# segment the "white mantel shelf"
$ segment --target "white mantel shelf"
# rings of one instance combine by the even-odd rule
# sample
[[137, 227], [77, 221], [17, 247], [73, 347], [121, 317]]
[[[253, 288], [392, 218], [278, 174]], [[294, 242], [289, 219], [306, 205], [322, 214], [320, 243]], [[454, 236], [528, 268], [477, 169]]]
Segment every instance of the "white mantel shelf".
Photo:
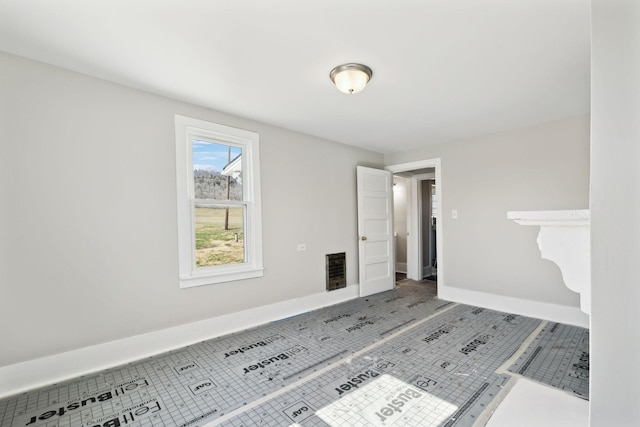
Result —
[[536, 211], [511, 211], [507, 212], [507, 218], [513, 220], [519, 224], [524, 225], [549, 225], [572, 226], [582, 226], [590, 224], [590, 211], [587, 209], [579, 210], [558, 210]]
[[540, 231], [537, 240], [538, 246], [541, 252], [541, 257], [557, 264], [561, 271], [564, 283], [570, 290], [580, 293], [580, 309], [590, 315], [590, 213], [588, 209], [579, 210], [525, 211], [507, 211], [507, 218], [521, 225], [534, 226], [540, 226]]

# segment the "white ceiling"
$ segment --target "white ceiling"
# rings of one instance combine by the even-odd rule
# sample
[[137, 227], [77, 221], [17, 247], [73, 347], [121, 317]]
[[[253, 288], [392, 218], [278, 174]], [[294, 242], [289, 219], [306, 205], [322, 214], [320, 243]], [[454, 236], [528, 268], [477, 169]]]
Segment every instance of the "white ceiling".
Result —
[[[588, 0], [153, 0], [0, 0], [0, 50], [9, 52], [115, 82], [271, 124], [384, 153], [399, 151], [587, 113], [590, 107], [590, 13]], [[330, 82], [329, 71], [344, 62], [360, 62], [372, 67], [374, 74], [370, 84], [358, 95], [342, 95]]]

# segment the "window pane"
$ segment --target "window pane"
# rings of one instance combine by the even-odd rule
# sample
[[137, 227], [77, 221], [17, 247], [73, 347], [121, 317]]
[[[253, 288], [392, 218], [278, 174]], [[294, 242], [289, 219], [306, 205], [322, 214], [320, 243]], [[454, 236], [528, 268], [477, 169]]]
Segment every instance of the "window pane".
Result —
[[242, 175], [242, 148], [234, 146], [198, 140], [192, 140], [192, 157], [195, 198], [200, 199], [233, 200], [243, 200]]
[[245, 262], [244, 237], [244, 207], [195, 207], [195, 238], [196, 246], [195, 251], [196, 267], [205, 267]]

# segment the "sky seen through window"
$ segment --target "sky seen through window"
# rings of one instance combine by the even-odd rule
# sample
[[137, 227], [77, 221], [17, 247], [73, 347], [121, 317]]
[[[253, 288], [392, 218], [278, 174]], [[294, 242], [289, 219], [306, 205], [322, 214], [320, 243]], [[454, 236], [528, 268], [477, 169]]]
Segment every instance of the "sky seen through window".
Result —
[[192, 144], [192, 156], [193, 170], [201, 170], [222, 172], [229, 159], [229, 146], [231, 149], [230, 159], [232, 160], [242, 153], [242, 148], [228, 145], [202, 141], [193, 139]]

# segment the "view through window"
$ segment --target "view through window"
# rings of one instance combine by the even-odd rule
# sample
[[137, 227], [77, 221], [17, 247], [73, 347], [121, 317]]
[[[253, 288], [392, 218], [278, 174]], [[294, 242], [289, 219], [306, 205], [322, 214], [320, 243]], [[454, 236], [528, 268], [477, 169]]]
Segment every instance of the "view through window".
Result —
[[181, 288], [254, 278], [263, 276], [259, 149], [259, 135], [254, 132], [183, 116], [176, 115], [176, 171], [179, 279]]
[[208, 141], [192, 140], [194, 192], [195, 257], [196, 267], [203, 267], [245, 262], [244, 237], [245, 211], [242, 182], [242, 148]]

